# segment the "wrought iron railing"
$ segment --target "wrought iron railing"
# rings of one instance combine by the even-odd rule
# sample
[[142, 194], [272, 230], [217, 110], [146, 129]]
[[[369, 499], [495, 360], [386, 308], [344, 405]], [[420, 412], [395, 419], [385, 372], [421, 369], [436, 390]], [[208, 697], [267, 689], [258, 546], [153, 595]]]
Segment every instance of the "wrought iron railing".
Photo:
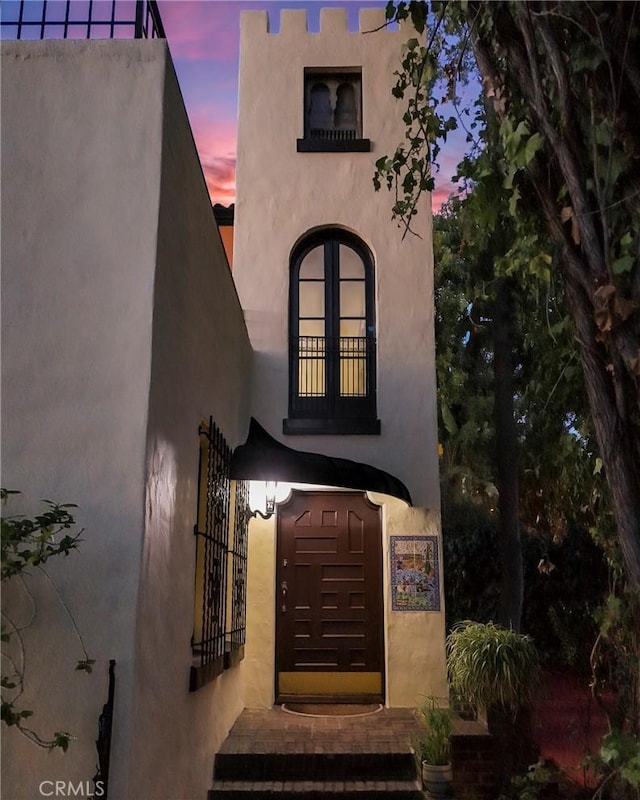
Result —
[[84, 2], [72, 0], [2, 0], [1, 39], [72, 39], [157, 38], [162, 39], [166, 38], [156, 0], [88, 0]]
[[98, 720], [98, 737], [96, 741], [96, 747], [98, 755], [98, 765], [97, 772], [93, 779], [95, 791], [94, 797], [108, 798], [108, 792], [110, 757], [113, 728], [113, 722], [115, 691], [115, 671], [116, 661], [112, 659], [109, 662], [109, 671], [108, 696]]
[[290, 416], [305, 415], [332, 417], [366, 414], [375, 414], [376, 374], [376, 337], [319, 337], [301, 336], [290, 340], [290, 373], [291, 377]]
[[315, 128], [310, 130], [310, 138], [328, 141], [347, 140], [357, 139], [357, 131], [353, 129], [319, 129]]

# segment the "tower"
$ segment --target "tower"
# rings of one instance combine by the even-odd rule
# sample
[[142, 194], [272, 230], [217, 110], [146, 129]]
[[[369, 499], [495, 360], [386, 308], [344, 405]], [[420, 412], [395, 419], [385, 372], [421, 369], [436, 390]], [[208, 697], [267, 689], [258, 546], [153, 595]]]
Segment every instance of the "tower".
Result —
[[[405, 236], [391, 219], [389, 194], [373, 192], [374, 161], [393, 151], [404, 135], [403, 118], [390, 90], [408, 32], [384, 29], [384, 9], [361, 10], [358, 32], [349, 32], [345, 9], [322, 9], [319, 34], [307, 31], [306, 10], [282, 10], [279, 34], [270, 34], [266, 12], [245, 12], [241, 24], [237, 190], [234, 254], [234, 275], [254, 353], [251, 413], [276, 441], [297, 451], [357, 462], [352, 479], [320, 482], [309, 491], [309, 477], [279, 485], [279, 513], [269, 521], [253, 521], [253, 553], [250, 534], [249, 614], [247, 636], [248, 706], [293, 695], [374, 696], [392, 706], [414, 706], [421, 694], [446, 695], [436, 411], [431, 216], [426, 197], [415, 224], [418, 236]], [[340, 490], [359, 489], [364, 505], [344, 509], [344, 543], [332, 540], [327, 528], [340, 525]], [[346, 567], [352, 555], [374, 540], [370, 566]], [[303, 536], [293, 520], [308, 520], [305, 542], [294, 569], [291, 542]], [[371, 473], [392, 475], [408, 492], [385, 490], [384, 481], [366, 484]], [[377, 612], [356, 614], [360, 580]], [[365, 630], [371, 619], [381, 634], [372, 645]], [[318, 580], [307, 596], [293, 573], [305, 574], [305, 587]], [[371, 645], [380, 657], [371, 668], [367, 647]], [[326, 505], [305, 507], [305, 491], [310, 501]]]

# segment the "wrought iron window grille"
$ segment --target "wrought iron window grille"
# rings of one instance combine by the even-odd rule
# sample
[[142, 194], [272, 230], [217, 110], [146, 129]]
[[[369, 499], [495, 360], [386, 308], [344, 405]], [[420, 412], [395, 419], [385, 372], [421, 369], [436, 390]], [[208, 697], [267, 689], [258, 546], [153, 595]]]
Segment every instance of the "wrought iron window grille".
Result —
[[195, 690], [221, 673], [224, 668], [225, 640], [227, 560], [229, 528], [229, 510], [230, 484], [229, 471], [231, 452], [223, 436], [211, 418], [208, 425], [203, 424], [199, 427], [200, 451], [197, 522], [195, 527], [196, 541], [195, 617], [193, 641], [194, 663], [191, 670], [190, 689]]
[[156, 0], [89, 0], [83, 3], [71, 0], [4, 0], [0, 25], [3, 39], [33, 40], [42, 39], [165, 39], [166, 36]]
[[247, 568], [249, 505], [249, 482], [244, 480], [235, 482], [234, 514], [232, 548], [229, 552], [231, 559], [230, 624], [230, 628], [227, 634], [225, 663], [225, 667], [231, 667], [240, 661], [244, 655], [244, 647], [246, 639], [246, 614]]
[[230, 473], [231, 450], [221, 432], [210, 417], [208, 425], [204, 423], [199, 426], [200, 450], [197, 521], [195, 526], [196, 544], [195, 617], [192, 645], [194, 660], [191, 670], [190, 690], [194, 691], [243, 658], [246, 632], [246, 577], [248, 512], [248, 481], [231, 482]]

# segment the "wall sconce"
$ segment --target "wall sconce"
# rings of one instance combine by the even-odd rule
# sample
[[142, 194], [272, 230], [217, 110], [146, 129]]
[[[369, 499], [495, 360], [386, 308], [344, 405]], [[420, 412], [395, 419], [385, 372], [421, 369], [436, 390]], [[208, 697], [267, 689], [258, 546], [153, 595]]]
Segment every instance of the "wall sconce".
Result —
[[[250, 509], [251, 517], [255, 517], [259, 516], [266, 521], [271, 518], [275, 512], [277, 483], [274, 481], [263, 481], [265, 482], [252, 481], [250, 497]], [[255, 506], [264, 504], [265, 513]], [[264, 502], [261, 501], [264, 496]]]

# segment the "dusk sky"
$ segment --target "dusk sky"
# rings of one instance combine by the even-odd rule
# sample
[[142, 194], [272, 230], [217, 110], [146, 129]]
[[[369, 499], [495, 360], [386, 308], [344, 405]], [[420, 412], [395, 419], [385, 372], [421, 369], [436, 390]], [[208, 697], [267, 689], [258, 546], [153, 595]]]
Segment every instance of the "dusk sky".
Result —
[[[159, 0], [161, 15], [212, 201], [228, 205], [235, 200], [235, 179], [239, 22], [241, 10], [266, 9], [269, 13], [271, 32], [278, 32], [281, 8], [308, 8], [308, 30], [318, 31], [320, 8], [332, 6], [348, 8], [350, 30], [358, 30], [358, 10], [363, 7], [386, 6], [386, 0], [307, 0], [303, 2], [271, 0]], [[440, 160], [442, 167], [434, 194], [433, 205], [436, 210], [453, 189], [449, 180], [464, 150], [464, 135], [457, 131], [444, 146]]]

